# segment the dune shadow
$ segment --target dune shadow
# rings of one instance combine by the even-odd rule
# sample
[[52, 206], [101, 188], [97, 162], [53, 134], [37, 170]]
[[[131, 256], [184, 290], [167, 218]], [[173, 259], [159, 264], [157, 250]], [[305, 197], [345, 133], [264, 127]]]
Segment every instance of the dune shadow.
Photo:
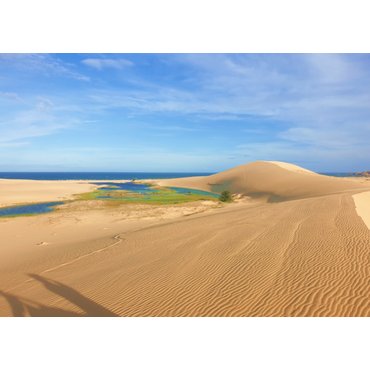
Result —
[[0, 295], [6, 299], [12, 310], [12, 316], [22, 317], [23, 316], [52, 317], [106, 317], [119, 316], [101, 305], [86, 297], [74, 289], [60, 282], [34, 274], [29, 274], [30, 277], [39, 282], [49, 291], [63, 298], [81, 309], [83, 312], [81, 313], [41, 304], [32, 300], [14, 295], [9, 293], [0, 291]]

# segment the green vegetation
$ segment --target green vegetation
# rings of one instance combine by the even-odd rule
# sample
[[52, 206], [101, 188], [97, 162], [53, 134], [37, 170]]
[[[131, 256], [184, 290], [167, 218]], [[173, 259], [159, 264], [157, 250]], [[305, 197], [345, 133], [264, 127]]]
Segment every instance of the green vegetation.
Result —
[[[125, 204], [142, 204], [163, 205], [167, 205], [194, 202], [204, 200], [208, 200], [217, 201], [217, 194], [208, 193], [197, 190], [186, 189], [182, 188], [167, 188], [156, 185], [146, 184], [149, 187], [143, 191], [139, 191], [125, 190], [121, 189], [117, 186], [109, 186], [109, 188], [98, 188], [93, 191], [76, 195], [74, 200], [66, 201], [62, 204], [73, 203], [76, 201], [98, 201], [95, 203], [88, 204], [88, 207], [116, 207]], [[36, 213], [27, 213], [0, 215], [0, 218], [24, 216], [32, 216], [39, 213], [35, 212]], [[222, 195], [227, 199], [222, 201], [230, 201], [232, 196], [226, 194]], [[54, 208], [54, 212], [59, 209]]]
[[78, 200], [103, 200], [109, 202], [127, 204], [131, 203], [140, 204], [153, 204], [162, 205], [184, 203], [202, 200], [215, 200], [214, 197], [206, 195], [193, 193], [179, 193], [171, 189], [163, 187], [155, 187], [154, 191], [143, 193], [126, 191], [122, 190], [106, 191], [98, 189], [92, 192], [81, 194], [78, 196]]
[[82, 193], [77, 195], [76, 200], [94, 200], [98, 198], [100, 196], [104, 196], [106, 192], [105, 192], [101, 190], [97, 190], [90, 192], [86, 193]]
[[223, 191], [222, 192], [220, 196], [219, 199], [221, 202], [231, 202], [232, 200], [232, 196], [230, 192], [231, 191], [225, 190]]

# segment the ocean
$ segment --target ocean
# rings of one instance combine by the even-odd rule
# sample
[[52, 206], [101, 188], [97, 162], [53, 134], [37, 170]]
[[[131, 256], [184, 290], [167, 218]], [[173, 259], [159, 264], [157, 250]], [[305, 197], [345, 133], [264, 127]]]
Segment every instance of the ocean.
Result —
[[[0, 172], [0, 179], [18, 179], [41, 180], [121, 180], [144, 179], [162, 179], [198, 176], [207, 176], [215, 173], [182, 172], [174, 173], [176, 172], [100, 172]], [[355, 173], [351, 172], [326, 172], [319, 174], [337, 177], [356, 177]]]
[[18, 179], [41, 180], [121, 180], [144, 179], [162, 179], [197, 176], [206, 176], [214, 173], [178, 172], [180, 173], [170, 172], [94, 172], [0, 172], [0, 179]]

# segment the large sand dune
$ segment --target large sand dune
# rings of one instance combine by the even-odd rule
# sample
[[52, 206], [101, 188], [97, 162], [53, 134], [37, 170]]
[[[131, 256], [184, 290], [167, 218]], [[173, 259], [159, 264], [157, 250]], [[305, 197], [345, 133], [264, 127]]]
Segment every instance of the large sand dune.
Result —
[[265, 162], [257, 162], [230, 170], [210, 177], [168, 180], [162, 183], [183, 186], [190, 186], [210, 190], [209, 183], [225, 181], [232, 191], [249, 195], [264, 193], [286, 201], [277, 202], [245, 201], [216, 208], [205, 208], [199, 213], [195, 207], [191, 213], [178, 212], [174, 217], [166, 217], [166, 207], [149, 209], [151, 217], [140, 217], [140, 211], [130, 218], [127, 209], [86, 211], [77, 209], [33, 217], [14, 219], [0, 222], [1, 241], [0, 256], [0, 314], [4, 316], [293, 316], [370, 316], [369, 261], [370, 231], [357, 213], [353, 196], [370, 188], [366, 183], [329, 178], [288, 166]]
[[360, 190], [364, 188], [364, 184], [343, 179], [320, 175], [297, 166], [282, 162], [275, 162], [259, 161], [239, 166], [231, 169], [211, 176], [173, 179], [160, 181], [160, 185], [192, 187], [217, 192], [226, 189], [234, 193], [238, 193], [258, 198], [264, 198], [271, 201], [298, 199], [345, 192], [351, 190]]

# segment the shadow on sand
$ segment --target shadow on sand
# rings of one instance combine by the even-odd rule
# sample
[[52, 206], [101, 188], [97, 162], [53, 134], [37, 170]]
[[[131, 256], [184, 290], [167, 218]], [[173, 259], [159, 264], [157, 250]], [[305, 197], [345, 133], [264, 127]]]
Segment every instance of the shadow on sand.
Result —
[[12, 310], [12, 315], [17, 317], [22, 316], [54, 317], [56, 316], [69, 317], [73, 316], [78, 317], [84, 316], [93, 317], [108, 317], [117, 316], [117, 315], [97, 303], [86, 297], [74, 289], [62, 283], [34, 274], [30, 274], [29, 276], [43, 285], [49, 291], [65, 299], [81, 309], [84, 313], [79, 313], [41, 304], [25, 298], [20, 297], [4, 292], [0, 291], [0, 295], [4, 297], [8, 302]]

